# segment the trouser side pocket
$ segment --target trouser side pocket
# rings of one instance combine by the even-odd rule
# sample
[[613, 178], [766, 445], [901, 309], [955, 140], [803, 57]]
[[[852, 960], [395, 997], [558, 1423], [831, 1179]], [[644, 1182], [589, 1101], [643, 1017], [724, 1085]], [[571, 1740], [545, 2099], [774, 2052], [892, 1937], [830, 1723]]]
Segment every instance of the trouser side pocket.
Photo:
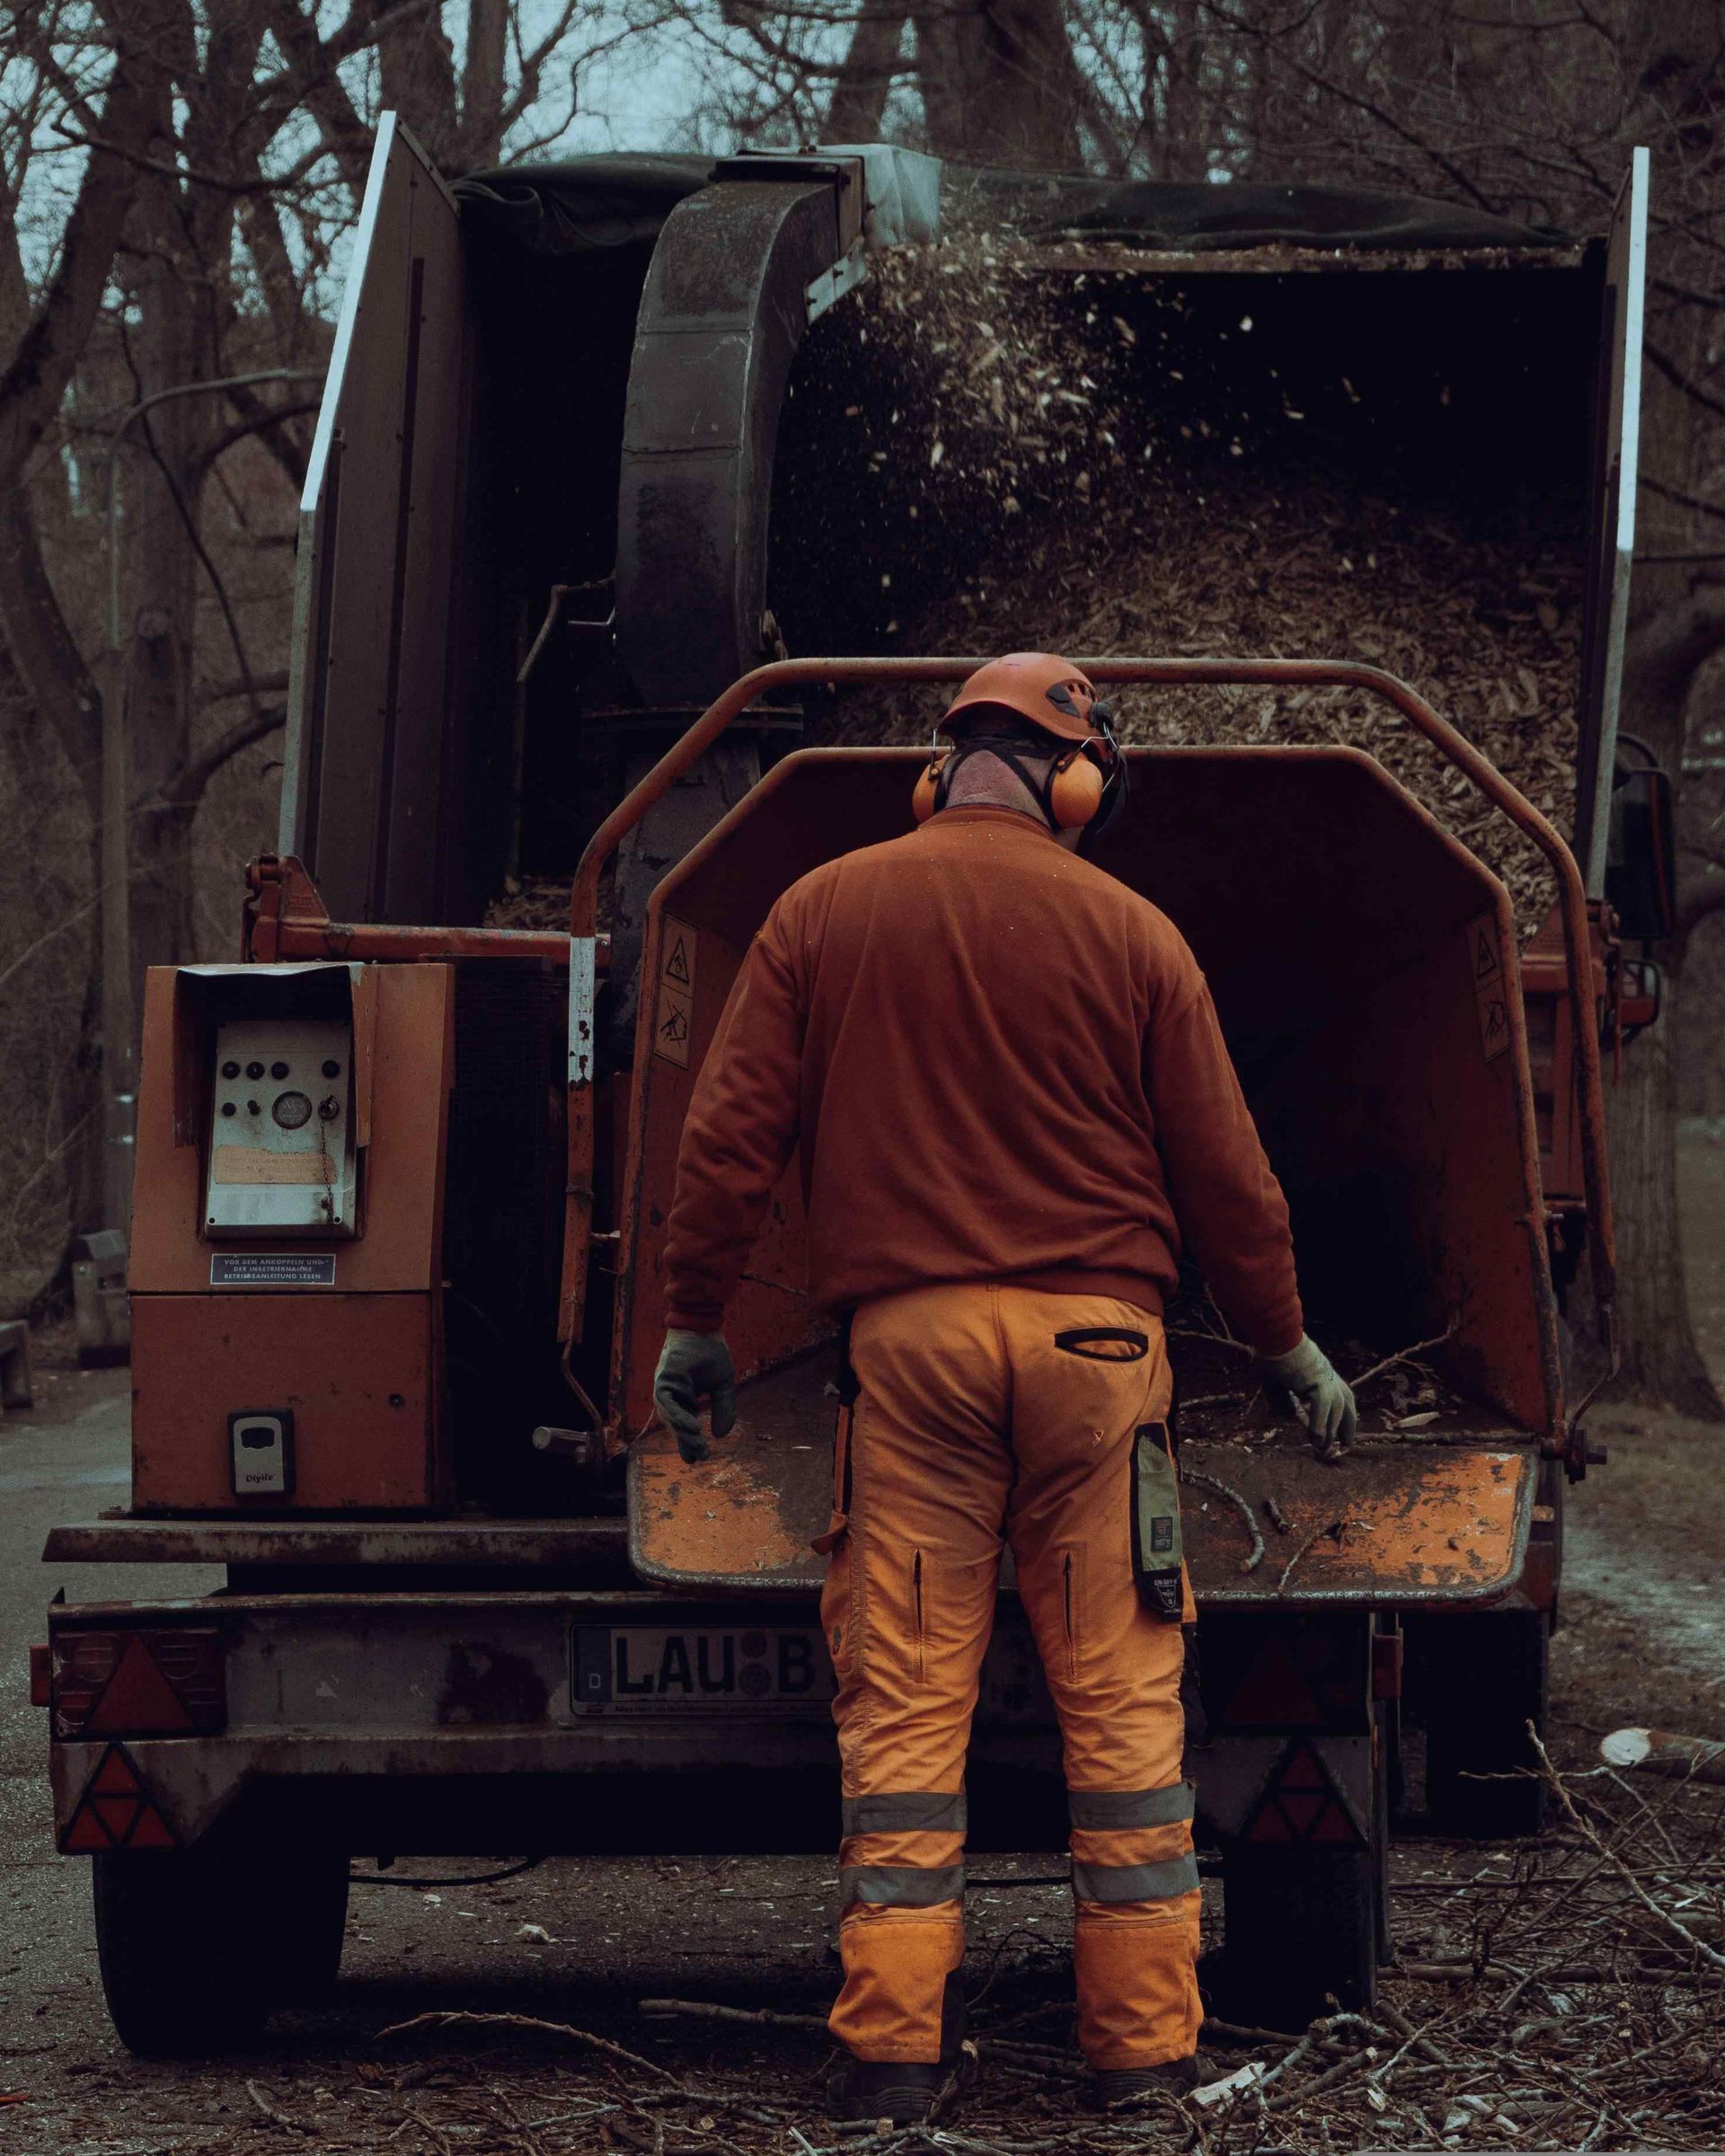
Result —
[[1182, 1543], [1176, 1474], [1164, 1422], [1141, 1424], [1135, 1432], [1131, 1473], [1132, 1562], [1135, 1578], [1142, 1601], [1163, 1621], [1179, 1624], [1182, 1614]]

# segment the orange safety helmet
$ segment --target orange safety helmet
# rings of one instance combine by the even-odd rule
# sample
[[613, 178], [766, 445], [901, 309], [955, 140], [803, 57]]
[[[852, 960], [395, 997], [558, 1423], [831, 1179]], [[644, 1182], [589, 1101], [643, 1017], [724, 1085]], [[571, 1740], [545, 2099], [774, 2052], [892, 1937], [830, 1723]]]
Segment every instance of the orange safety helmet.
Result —
[[1094, 686], [1080, 669], [1056, 654], [1035, 652], [1013, 653], [985, 664], [964, 683], [944, 716], [947, 727], [961, 712], [986, 705], [1004, 709], [1064, 740], [1082, 745], [1092, 738], [1091, 714], [1097, 700]]
[[[951, 781], [966, 755], [980, 748], [995, 754], [1019, 773], [1054, 829], [1085, 828], [1087, 837], [1100, 835], [1123, 798], [1127, 773], [1111, 729], [1111, 712], [1082, 671], [1057, 654], [1015, 653], [985, 664], [965, 682], [941, 722], [946, 731], [961, 714], [973, 713], [978, 723], [957, 748], [936, 752], [919, 777], [913, 795], [913, 812], [919, 824], [943, 808]], [[986, 723], [990, 713], [1025, 722], [1066, 746], [1039, 787], [1011, 751], [1013, 738], [1024, 748], [1022, 734], [992, 735]]]

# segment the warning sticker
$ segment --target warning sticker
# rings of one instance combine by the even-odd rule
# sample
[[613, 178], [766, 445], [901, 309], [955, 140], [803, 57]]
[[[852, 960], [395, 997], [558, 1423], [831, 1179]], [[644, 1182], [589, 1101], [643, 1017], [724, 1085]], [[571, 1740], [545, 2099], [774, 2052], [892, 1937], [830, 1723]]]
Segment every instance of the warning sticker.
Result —
[[1483, 1056], [1489, 1062], [1508, 1049], [1511, 1038], [1507, 992], [1499, 926], [1494, 915], [1479, 915], [1464, 932], [1470, 973], [1473, 983]]
[[686, 1069], [689, 1067], [693, 1001], [688, 994], [663, 982], [659, 988], [655, 1017], [654, 1054]]
[[694, 995], [697, 954], [696, 931], [668, 915], [662, 923], [659, 990], [655, 1012], [654, 1054], [686, 1070], [690, 1061]]
[[663, 926], [661, 980], [692, 993], [694, 987], [697, 945], [696, 931], [667, 915]]
[[215, 1253], [211, 1259], [210, 1285], [217, 1287], [266, 1288], [284, 1286], [334, 1287], [336, 1255], [303, 1252], [259, 1253]]

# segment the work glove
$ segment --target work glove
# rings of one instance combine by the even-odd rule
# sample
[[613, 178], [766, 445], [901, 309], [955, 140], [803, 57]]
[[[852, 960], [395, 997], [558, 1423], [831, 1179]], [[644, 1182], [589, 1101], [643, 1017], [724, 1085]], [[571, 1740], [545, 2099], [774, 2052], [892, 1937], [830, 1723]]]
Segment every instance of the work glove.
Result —
[[710, 1448], [700, 1421], [699, 1402], [710, 1399], [712, 1435], [720, 1438], [729, 1435], [736, 1420], [736, 1379], [730, 1353], [722, 1336], [675, 1328], [668, 1330], [654, 1379], [654, 1401], [659, 1416], [675, 1436], [681, 1458], [688, 1464], [707, 1459]]
[[1357, 1434], [1357, 1411], [1353, 1393], [1316, 1344], [1304, 1335], [1295, 1348], [1281, 1356], [1258, 1358], [1257, 1374], [1268, 1392], [1287, 1394], [1308, 1432], [1314, 1448], [1321, 1457], [1334, 1457], [1352, 1443]]

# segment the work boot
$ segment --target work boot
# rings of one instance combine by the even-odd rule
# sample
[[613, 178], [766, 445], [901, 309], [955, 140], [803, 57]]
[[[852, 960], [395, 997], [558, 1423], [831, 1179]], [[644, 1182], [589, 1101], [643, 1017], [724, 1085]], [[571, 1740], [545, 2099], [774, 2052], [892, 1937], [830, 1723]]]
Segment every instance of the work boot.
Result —
[[1195, 2055], [1146, 2067], [1095, 2072], [1092, 2077], [1092, 2094], [1097, 2107], [1104, 2110], [1155, 2090], [1178, 2098], [1188, 2092], [1198, 2082], [1199, 2070]]
[[949, 2069], [936, 2064], [894, 2062], [871, 2062], [852, 2059], [842, 2063], [833, 2074], [827, 2089], [827, 2116], [839, 2120], [887, 2120], [897, 2126], [924, 2122], [935, 2098], [948, 2078]]

